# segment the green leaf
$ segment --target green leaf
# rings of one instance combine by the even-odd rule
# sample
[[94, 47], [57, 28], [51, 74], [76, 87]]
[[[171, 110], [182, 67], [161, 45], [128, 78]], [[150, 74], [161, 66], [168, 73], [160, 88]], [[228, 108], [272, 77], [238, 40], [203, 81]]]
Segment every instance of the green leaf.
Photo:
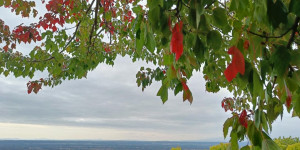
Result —
[[253, 18], [259, 22], [260, 23], [268, 24], [266, 23], [268, 23], [267, 16], [267, 0], [254, 0], [254, 5], [255, 3], [254, 8], [255, 6], [254, 11]]
[[248, 122], [247, 135], [253, 146], [257, 146], [261, 147], [262, 138], [260, 130], [259, 132], [258, 129], [257, 129], [252, 121], [250, 121]]
[[136, 41], [135, 39], [136, 45], [136, 52], [140, 55], [141, 55], [143, 46], [144, 46], [144, 41], [145, 43], [144, 36], [144, 32], [142, 32], [139, 28], [136, 33]]
[[222, 30], [224, 33], [228, 33], [230, 31], [230, 27], [228, 23], [227, 18], [226, 10], [224, 8], [218, 7], [217, 8], [213, 10], [213, 17], [215, 25], [219, 28], [222, 29]]
[[138, 6], [134, 7], [132, 9], [135, 14], [140, 14], [138, 13], [142, 12], [142, 7]]
[[295, 94], [297, 95], [293, 95], [293, 96], [292, 102], [294, 107], [293, 111], [294, 109], [294, 114], [298, 116], [300, 119], [300, 99], [299, 101], [300, 97], [299, 93]]
[[234, 150], [238, 150], [239, 146], [238, 145], [238, 138], [237, 134], [235, 130], [232, 130], [231, 133], [230, 137], [231, 136], [230, 142], [231, 144], [231, 149]]
[[6, 78], [9, 74], [10, 73], [9, 70], [5, 70], [3, 74], [4, 74], [4, 75]]
[[267, 134], [263, 132], [262, 148], [262, 150], [281, 150], [281, 148], [270, 138]]
[[183, 88], [181, 83], [180, 83], [178, 84], [177, 84], [174, 91], [174, 95], [176, 96], [179, 92], [183, 90]]
[[165, 103], [167, 101], [168, 97], [168, 88], [166, 86], [162, 85], [157, 94], [158, 97], [159, 95], [163, 103]]
[[167, 79], [170, 80], [177, 78], [177, 74], [175, 70], [173, 69], [171, 68], [173, 67], [168, 67], [166, 74], [167, 72]]
[[255, 112], [255, 120], [254, 118], [255, 122], [254, 121], [256, 128], [260, 129], [258, 128], [260, 128], [261, 118], [261, 110], [257, 109]]
[[160, 5], [162, 8], [163, 6], [164, 0], [154, 0], [156, 1], [151, 0], [147, 0], [147, 5], [151, 8], [156, 7]]
[[300, 6], [300, 1], [298, 0], [291, 0], [290, 4], [289, 5], [289, 11], [295, 13], [299, 18], [300, 16], [300, 8], [299, 10]]
[[188, 22], [193, 28], [197, 28], [197, 24], [196, 19], [197, 15], [196, 17], [196, 9], [195, 8], [191, 8], [190, 10], [189, 8], [189, 14], [188, 12], [189, 17], [188, 18]]
[[261, 70], [260, 68], [261, 73], [261, 77], [263, 82], [265, 81], [266, 77], [266, 73], [270, 71], [270, 66], [271, 66], [268, 60], [261, 60], [260, 65], [261, 63]]
[[212, 31], [210, 31], [207, 35], [207, 45], [211, 48], [215, 50], [217, 50], [221, 47], [222, 43], [222, 37], [220, 33], [218, 31], [214, 30]]
[[147, 32], [147, 34], [146, 39], [147, 37], [146, 44], [145, 45], [148, 50], [152, 53], [154, 53], [154, 52], [156, 45], [154, 36], [152, 32]]
[[261, 81], [259, 76], [257, 72], [255, 70], [253, 73], [253, 96], [254, 100], [257, 96], [263, 96], [264, 92], [263, 94], [264, 91], [263, 90], [263, 85], [262, 81]]
[[266, 112], [262, 112], [261, 118], [262, 124], [263, 129], [267, 132], [268, 132], [268, 122], [266, 118], [267, 117], [265, 113]]
[[239, 150], [251, 150], [249, 146], [250, 145], [247, 145], [243, 147]]
[[[159, 29], [159, 24], [161, 16], [161, 14], [160, 7], [153, 7], [155, 8], [150, 7], [153, 8], [149, 10], [148, 15], [149, 23], [150, 23], [153, 30], [155, 31]], [[153, 2], [155, 2], [154, 0]]]
[[196, 25], [197, 29], [199, 26], [201, 16], [204, 12], [204, 8], [203, 1], [201, 1], [195, 0], [196, 15]]
[[204, 60], [204, 56], [206, 49], [203, 42], [201, 40], [197, 35], [196, 40], [196, 42], [194, 46], [193, 51], [196, 57], [196, 58], [202, 62]]
[[274, 29], [278, 27], [280, 23], [287, 23], [287, 10], [285, 6], [281, 0], [276, 0], [275, 4], [273, 1], [274, 0], [268, 0], [267, 5], [267, 13], [269, 21], [274, 28]]
[[231, 127], [233, 123], [234, 119], [233, 117], [229, 118], [228, 118], [223, 125], [223, 129], [224, 139], [225, 139], [228, 133], [229, 126], [230, 127]]
[[289, 52], [288, 49], [283, 46], [279, 46], [272, 55], [271, 58], [272, 62], [274, 65], [274, 70], [273, 68], [275, 75], [276, 73], [279, 77], [283, 77], [287, 70], [289, 66], [290, 59], [291, 57]]
[[165, 54], [163, 57], [163, 64], [167, 66], [168, 66], [172, 65], [174, 60], [174, 56], [173, 55]]
[[291, 65], [293, 65], [300, 66], [300, 58], [299, 60], [300, 56], [300, 49], [296, 49], [298, 50], [291, 51], [291, 56], [290, 54], [291, 58], [291, 62], [290, 60]]
[[241, 19], [245, 17], [249, 16], [250, 10], [249, 12], [250, 8], [249, 6], [250, 6], [249, 0], [232, 0], [230, 4], [230, 8], [229, 6], [230, 11], [236, 11], [236, 16]]
[[201, 32], [203, 32], [207, 33], [209, 31], [210, 31], [211, 26], [210, 28], [210, 23], [206, 16], [207, 15], [202, 14], [204, 15], [201, 15], [200, 20], [199, 27], [198, 27]]

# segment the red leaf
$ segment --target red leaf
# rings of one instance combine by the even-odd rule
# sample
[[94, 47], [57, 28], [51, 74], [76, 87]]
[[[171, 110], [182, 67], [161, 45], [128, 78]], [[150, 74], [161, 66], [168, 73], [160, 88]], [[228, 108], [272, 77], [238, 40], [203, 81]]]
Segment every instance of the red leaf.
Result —
[[182, 26], [182, 24], [183, 26], [182, 21], [181, 21], [177, 23], [172, 30], [172, 36], [171, 41], [170, 48], [173, 53], [175, 53], [176, 57], [176, 61], [180, 58], [183, 52], [183, 41]]
[[233, 55], [232, 61], [224, 72], [224, 74], [227, 80], [230, 82], [236, 77], [237, 73], [242, 73], [240, 74], [244, 75], [245, 69], [245, 62], [243, 54], [241, 53], [237, 47], [233, 46], [228, 50], [228, 54]]
[[287, 87], [288, 86], [285, 86], [287, 95], [286, 101], [286, 105], [288, 109], [289, 108], [291, 104], [292, 100], [292, 95], [290, 91]]
[[247, 121], [247, 114], [246, 110], [245, 111], [244, 109], [240, 115], [239, 120], [240, 124], [244, 126], [246, 128], [247, 128], [247, 124], [248, 126]]
[[30, 83], [32, 82], [28, 82], [27, 85], [28, 91], [27, 91], [29, 95], [32, 91], [33, 89], [33, 88], [32, 84]]
[[3, 48], [6, 53], [8, 50], [8, 45], [5, 45]]
[[243, 46], [246, 51], [249, 47], [249, 41], [247, 40], [245, 41]]
[[187, 87], [186, 82], [182, 81], [181, 81], [184, 91], [185, 91], [189, 90], [188, 85]]
[[188, 90], [184, 90], [183, 93], [183, 101], [184, 101], [188, 100], [190, 103], [190, 105], [193, 101], [193, 97], [191, 92], [188, 88]]
[[56, 32], [57, 30], [56, 26], [53, 26], [52, 28], [53, 32]]

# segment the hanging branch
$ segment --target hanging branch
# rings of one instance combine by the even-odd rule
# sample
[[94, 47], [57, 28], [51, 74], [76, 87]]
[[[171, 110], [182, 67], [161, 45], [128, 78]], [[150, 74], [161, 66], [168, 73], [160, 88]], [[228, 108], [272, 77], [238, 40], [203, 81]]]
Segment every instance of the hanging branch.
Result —
[[265, 35], [260, 34], [250, 31], [248, 31], [248, 33], [264, 38], [281, 38], [291, 31], [291, 30], [293, 31], [290, 38], [289, 42], [288, 47], [289, 48], [294, 39], [295, 34], [297, 31], [298, 24], [299, 20], [299, 17], [296, 17], [295, 23], [294, 23], [292, 27], [291, 27], [286, 31], [282, 34], [278, 36], [268, 36], [264, 34]]
[[92, 43], [91, 42], [93, 35], [94, 30], [97, 31], [97, 22], [98, 14], [99, 4], [99, 0], [97, 0], [96, 5], [95, 11], [95, 15], [94, 24], [93, 23], [89, 38], [89, 43], [91, 46]]

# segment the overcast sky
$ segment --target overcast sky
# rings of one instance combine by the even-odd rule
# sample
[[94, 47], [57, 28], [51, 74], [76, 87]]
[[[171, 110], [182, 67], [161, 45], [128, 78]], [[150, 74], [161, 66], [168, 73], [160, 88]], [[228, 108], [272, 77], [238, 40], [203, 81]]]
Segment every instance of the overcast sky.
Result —
[[[14, 138], [25, 139], [91, 139], [114, 140], [186, 140], [209, 141], [223, 141], [223, 135], [222, 128], [225, 120], [231, 116], [229, 112], [225, 113], [221, 106], [221, 100], [225, 97], [231, 96], [229, 92], [222, 90], [216, 94], [205, 92], [205, 84], [202, 74], [196, 72], [188, 84], [194, 96], [194, 101], [192, 105], [187, 102], [182, 103], [182, 92], [175, 97], [172, 91], [169, 92], [169, 99], [164, 105], [156, 95], [161, 83], [153, 83], [151, 87], [146, 88], [144, 92], [135, 83], [136, 80], [135, 75], [141, 66], [149, 66], [154, 67], [141, 62], [131, 63], [129, 58], [118, 57], [114, 66], [100, 65], [93, 71], [88, 74], [87, 79], [65, 81], [60, 85], [54, 88], [45, 87], [37, 94], [27, 94], [27, 89], [26, 84], [30, 79], [17, 78], [0, 76], [0, 139]], [[283, 121], [277, 120], [273, 125], [272, 137], [285, 136], [300, 136], [300, 131], [296, 129], [300, 123], [299, 118], [291, 118], [291, 115], [286, 113], [283, 118]], [[15, 17], [6, 9], [0, 8], [0, 18], [4, 20], [7, 24], [16, 25], [30, 20], [26, 20]], [[29, 46], [18, 46], [19, 50], [25, 51], [31, 48]], [[45, 76], [37, 76], [36, 79], [38, 79]]]

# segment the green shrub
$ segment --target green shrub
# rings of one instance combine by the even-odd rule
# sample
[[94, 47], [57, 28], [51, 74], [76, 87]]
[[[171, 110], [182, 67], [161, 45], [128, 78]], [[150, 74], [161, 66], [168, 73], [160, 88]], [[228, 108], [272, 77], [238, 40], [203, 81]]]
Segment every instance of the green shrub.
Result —
[[229, 143], [221, 143], [217, 145], [215, 145], [210, 147], [210, 150], [227, 150], [227, 148], [229, 145]]
[[290, 145], [297, 144], [295, 143], [300, 143], [300, 141], [298, 137], [292, 138], [291, 136], [287, 138], [283, 137], [275, 138], [274, 141], [282, 150], [287, 150], [287, 147]]
[[286, 149], [287, 150], [300, 150], [300, 143], [294, 143], [296, 144], [288, 145]]
[[173, 148], [170, 150], [181, 150], [181, 148], [179, 147], [175, 147], [177, 148]]

